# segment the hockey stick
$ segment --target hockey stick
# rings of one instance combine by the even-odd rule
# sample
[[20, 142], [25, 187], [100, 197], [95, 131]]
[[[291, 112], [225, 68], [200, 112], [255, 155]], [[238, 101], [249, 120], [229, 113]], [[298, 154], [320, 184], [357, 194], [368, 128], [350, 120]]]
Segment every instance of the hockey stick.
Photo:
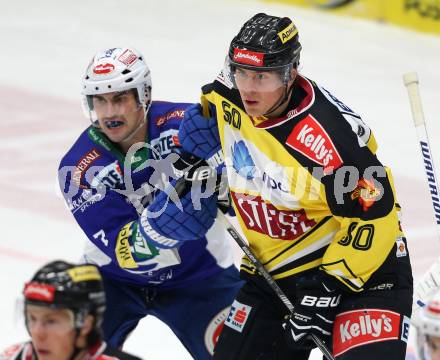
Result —
[[[291, 302], [266, 269], [265, 269], [263, 265], [253, 253], [252, 251], [245, 241], [221, 211], [218, 211], [218, 215], [217, 218], [221, 220], [226, 228], [226, 229], [231, 236], [243, 251], [251, 262], [256, 268], [260, 274], [264, 277], [268, 284], [291, 313], [293, 313], [294, 307]], [[324, 343], [318, 336], [311, 334], [310, 337], [311, 339], [321, 351], [325, 357], [329, 360], [335, 360], [335, 359], [330, 351]]]
[[[425, 120], [418, 86], [419, 83], [417, 73], [411, 72], [403, 75], [403, 80], [408, 92], [412, 115], [420, 144], [423, 159], [425, 167], [425, 174], [427, 178], [429, 188], [437, 226], [436, 227], [440, 241], [440, 207], [439, 194], [434, 167], [434, 164], [432, 159], [428, 136], [425, 124]], [[416, 285], [414, 289], [413, 311], [414, 315], [422, 306], [423, 308], [429, 299], [440, 287], [440, 259], [437, 259]]]

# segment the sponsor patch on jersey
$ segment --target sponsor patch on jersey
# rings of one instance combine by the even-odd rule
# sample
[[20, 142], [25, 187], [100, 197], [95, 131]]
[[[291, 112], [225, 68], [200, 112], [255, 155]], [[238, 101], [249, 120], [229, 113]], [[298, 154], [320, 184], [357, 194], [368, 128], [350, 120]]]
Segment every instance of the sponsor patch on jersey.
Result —
[[223, 328], [226, 318], [230, 311], [230, 307], [228, 306], [213, 317], [206, 328], [204, 336], [204, 340], [205, 346], [208, 352], [212, 355], [214, 354], [214, 348], [218, 341], [218, 339]]
[[407, 256], [407, 250], [405, 242], [403, 237], [402, 236], [398, 236], [396, 240], [396, 248], [397, 246], [396, 253], [396, 257], [403, 257]]
[[116, 161], [104, 167], [96, 174], [91, 183], [91, 187], [96, 187], [100, 184], [103, 184], [110, 188], [116, 188], [123, 183], [123, 178], [122, 171], [119, 165], [118, 161]]
[[78, 266], [67, 271], [73, 282], [89, 281], [96, 280], [100, 280], [101, 278], [100, 274], [96, 267], [94, 266], [89, 265], [86, 265], [82, 266]]
[[179, 109], [167, 113], [164, 115], [157, 118], [156, 121], [157, 126], [161, 126], [162, 125], [169, 120], [173, 118], [178, 119], [182, 119], [184, 118], [185, 110], [183, 109]]
[[179, 147], [181, 146], [180, 141], [178, 137], [178, 135], [173, 135], [172, 138], [172, 142], [175, 147]]
[[154, 159], [160, 159], [164, 157], [164, 155], [170, 154], [172, 150], [176, 145], [176, 141], [178, 141], [178, 129], [169, 129], [161, 132], [160, 136], [150, 141], [150, 145], [154, 151], [152, 154]]
[[399, 339], [401, 315], [393, 311], [378, 309], [359, 309], [361, 310], [350, 311], [342, 313], [336, 316], [333, 335], [333, 353], [336, 357], [353, 348], [376, 342], [395, 340]]
[[243, 140], [238, 142], [234, 142], [234, 146], [232, 148], [232, 157], [233, 167], [236, 172], [240, 175], [248, 180], [252, 180], [254, 177], [256, 169], [255, 164], [245, 143]]
[[298, 31], [294, 24], [292, 23], [289, 25], [284, 29], [278, 33], [279, 38], [280, 38], [282, 43], [284, 44], [285, 43], [294, 37], [298, 32]]
[[233, 59], [235, 62], [254, 66], [263, 66], [264, 64], [264, 54], [262, 53], [246, 50], [242, 49], [234, 48], [234, 52]]
[[134, 260], [132, 255], [130, 246], [129, 239], [132, 234], [132, 226], [133, 222], [130, 222], [123, 227], [120, 231], [117, 237], [115, 251], [116, 256], [119, 266], [124, 269], [134, 269], [138, 267], [138, 266]]
[[231, 196], [242, 219], [248, 229], [264, 234], [276, 239], [292, 241], [312, 228], [317, 223], [312, 219], [308, 219], [304, 209], [296, 210], [280, 210], [272, 204], [265, 201], [259, 196], [255, 196], [237, 193], [231, 191]]
[[43, 301], [50, 303], [53, 301], [55, 293], [55, 288], [50, 285], [37, 283], [33, 282], [28, 282], [30, 283], [26, 283], [24, 290], [24, 296], [26, 299]]
[[72, 178], [75, 183], [77, 186], [81, 187], [81, 181], [83, 177], [86, 172], [90, 167], [101, 155], [101, 153], [96, 149], [92, 149], [79, 160], [73, 171], [73, 173]]
[[235, 299], [231, 306], [229, 314], [225, 321], [225, 325], [241, 333], [248, 319], [252, 309], [252, 307], [241, 303], [236, 300]]
[[102, 63], [97, 65], [96, 65], [93, 70], [93, 72], [97, 75], [106, 75], [112, 72], [115, 68], [116, 67], [112, 64], [108, 63]]
[[402, 324], [401, 335], [400, 339], [405, 342], [408, 343], [409, 337], [409, 331], [411, 324], [410, 318], [404, 315], [403, 318]]
[[299, 122], [294, 128], [286, 140], [286, 144], [306, 157], [319, 164], [324, 167], [324, 174], [328, 174], [343, 165], [342, 159], [332, 141], [327, 133], [324, 129], [313, 116], [309, 114], [309, 115]]
[[67, 203], [69, 210], [73, 213], [78, 211], [84, 212], [92, 205], [98, 202], [103, 199], [104, 195], [99, 193], [93, 194], [93, 191], [89, 189], [85, 189], [78, 194], [73, 197], [67, 199]]
[[138, 58], [136, 54], [131, 51], [130, 49], [126, 49], [118, 58], [118, 60], [127, 66], [129, 66], [134, 63], [137, 59]]
[[137, 262], [140, 261], [149, 259], [158, 255], [159, 253], [158, 249], [151, 244], [146, 241], [140, 232], [136, 223], [133, 223], [133, 231], [135, 232], [133, 238], [133, 246], [132, 253]]
[[353, 191], [350, 196], [352, 200], [357, 199], [362, 208], [363, 211], [368, 211], [369, 208], [374, 205], [374, 204], [380, 197], [382, 193], [379, 189], [375, 186], [374, 181], [365, 179], [360, 179], [357, 184], [356, 188]]
[[350, 125], [352, 129], [353, 133], [357, 134], [356, 135], [359, 146], [362, 147], [367, 146], [371, 136], [371, 129], [362, 121], [360, 117], [356, 117], [358, 116], [352, 114], [342, 113], [342, 115], [345, 119]]

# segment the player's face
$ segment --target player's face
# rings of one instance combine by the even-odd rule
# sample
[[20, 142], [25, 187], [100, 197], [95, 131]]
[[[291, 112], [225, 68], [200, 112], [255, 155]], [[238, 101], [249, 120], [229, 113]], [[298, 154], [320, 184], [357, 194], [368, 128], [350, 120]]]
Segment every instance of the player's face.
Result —
[[112, 142], [119, 143], [123, 142], [128, 137], [136, 131], [144, 116], [144, 109], [138, 103], [134, 91], [128, 91], [107, 93], [93, 96], [93, 106], [97, 116], [99, 123], [101, 129], [104, 133]]
[[29, 332], [36, 352], [39, 360], [67, 360], [73, 352], [76, 339], [76, 332], [74, 326], [74, 319], [73, 314], [70, 310], [64, 309], [53, 309], [45, 307], [32, 305], [26, 305], [26, 317], [27, 327]]
[[265, 115], [284, 95], [286, 86], [281, 79], [280, 74], [274, 71], [254, 71], [237, 67], [234, 72], [235, 83], [240, 93], [245, 110], [248, 115], [255, 117]]
[[430, 356], [430, 360], [440, 360], [440, 337], [428, 336], [426, 340], [428, 349]]

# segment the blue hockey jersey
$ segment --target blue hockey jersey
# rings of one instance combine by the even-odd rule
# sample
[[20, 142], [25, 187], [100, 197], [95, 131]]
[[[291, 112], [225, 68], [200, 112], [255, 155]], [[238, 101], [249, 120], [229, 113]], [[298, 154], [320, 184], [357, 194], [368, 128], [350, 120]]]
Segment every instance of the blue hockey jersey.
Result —
[[171, 249], [159, 249], [146, 242], [138, 230], [140, 211], [154, 199], [154, 183], [168, 173], [166, 167], [161, 167], [167, 156], [176, 151], [173, 139], [177, 135], [180, 122], [183, 118], [184, 110], [192, 104], [163, 102], [153, 102], [148, 113], [148, 125], [146, 144], [135, 144], [136, 151], [130, 151], [126, 155], [97, 128], [91, 126], [83, 132], [61, 161], [59, 169], [59, 180], [61, 189], [70, 210], [89, 240], [85, 250], [85, 257], [87, 261], [97, 264], [105, 276], [139, 286], [153, 286], [163, 288], [181, 287], [212, 275], [233, 264], [232, 254], [226, 232], [219, 221], [215, 222], [204, 238], [185, 242], [181, 246]]

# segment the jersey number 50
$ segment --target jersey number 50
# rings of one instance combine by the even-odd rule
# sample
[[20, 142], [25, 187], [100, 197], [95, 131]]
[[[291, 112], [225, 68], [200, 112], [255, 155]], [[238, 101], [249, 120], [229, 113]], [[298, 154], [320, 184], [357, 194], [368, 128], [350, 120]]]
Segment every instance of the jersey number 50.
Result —
[[[366, 224], [356, 228], [358, 224], [357, 222], [354, 222], [349, 225], [348, 234], [341, 239], [338, 243], [344, 246], [348, 246], [351, 244], [354, 249], [359, 250], [365, 251], [371, 248], [372, 243], [374, 235], [374, 225], [370, 224]], [[355, 235], [352, 233], [356, 229]]]

